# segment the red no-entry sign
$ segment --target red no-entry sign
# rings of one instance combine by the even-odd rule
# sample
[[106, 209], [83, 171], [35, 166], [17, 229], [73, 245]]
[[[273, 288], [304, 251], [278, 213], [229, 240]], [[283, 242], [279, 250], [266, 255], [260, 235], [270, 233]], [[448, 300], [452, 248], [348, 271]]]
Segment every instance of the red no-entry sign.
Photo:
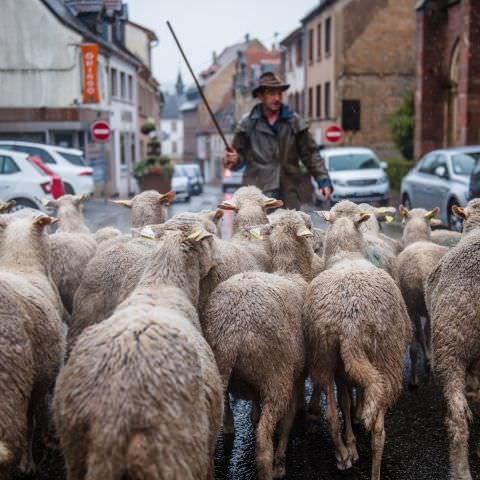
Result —
[[94, 139], [99, 142], [107, 142], [110, 140], [112, 132], [109, 124], [105, 121], [100, 120], [91, 125], [91, 132]]
[[325, 137], [329, 142], [334, 143], [339, 142], [342, 138], [343, 134], [343, 130], [338, 126], [336, 125], [331, 125], [325, 129]]

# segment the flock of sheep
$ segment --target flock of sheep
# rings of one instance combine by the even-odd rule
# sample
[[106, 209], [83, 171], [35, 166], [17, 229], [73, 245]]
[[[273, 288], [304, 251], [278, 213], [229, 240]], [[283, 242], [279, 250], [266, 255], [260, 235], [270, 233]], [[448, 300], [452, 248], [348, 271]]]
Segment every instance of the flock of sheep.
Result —
[[[403, 241], [396, 241], [383, 234], [379, 225], [394, 211], [343, 201], [319, 215], [329, 224], [326, 232], [313, 228], [309, 214], [279, 209], [281, 202], [265, 196], [256, 187], [242, 187], [216, 211], [179, 214], [167, 220], [167, 207], [175, 195], [148, 191], [119, 204], [132, 210], [132, 236], [108, 226], [92, 234], [85, 225], [81, 205], [85, 198], [67, 195], [45, 206], [56, 210], [56, 218], [29, 209], [7, 214], [9, 205], [0, 205], [0, 238], [0, 479], [7, 479], [16, 468], [29, 473], [35, 469], [32, 453], [33, 438], [46, 445], [57, 441], [64, 452], [69, 480], [214, 479], [213, 456], [218, 435], [235, 433], [229, 395], [251, 401], [258, 478], [263, 480], [284, 477], [287, 443], [295, 416], [305, 408], [312, 419], [320, 414], [320, 395], [326, 394], [326, 417], [339, 469], [348, 469], [359, 459], [352, 422], [361, 423], [372, 435], [372, 479], [379, 480], [385, 439], [384, 416], [400, 394], [405, 353], [409, 347], [412, 363], [411, 384], [418, 384], [416, 365], [420, 349], [442, 386], [448, 408], [451, 479], [471, 480], [468, 462], [468, 424], [471, 414], [466, 399], [480, 398], [480, 200], [472, 200], [466, 208], [454, 207], [454, 213], [464, 220], [463, 234], [431, 230], [438, 210], [398, 209], [404, 223]], [[219, 226], [225, 209], [234, 211], [232, 239], [222, 240]], [[314, 386], [309, 406], [305, 407], [305, 381], [309, 376]], [[47, 234], [47, 226], [57, 223], [56, 233]]]

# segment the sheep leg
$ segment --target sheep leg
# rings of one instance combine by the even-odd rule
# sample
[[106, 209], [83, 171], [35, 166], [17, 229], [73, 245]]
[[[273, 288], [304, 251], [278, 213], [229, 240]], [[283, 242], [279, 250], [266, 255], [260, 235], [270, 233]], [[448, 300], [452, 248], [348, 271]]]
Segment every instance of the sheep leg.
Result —
[[32, 402], [32, 398], [29, 403], [27, 417], [27, 428], [26, 447], [23, 452], [20, 463], [19, 468], [22, 473], [31, 474], [35, 473], [35, 466], [33, 458], [33, 451], [34, 429], [35, 426], [33, 400]]
[[363, 402], [363, 389], [360, 387], [356, 387], [356, 402], [354, 418], [354, 422], [356, 425], [361, 424], [362, 420]]
[[274, 478], [282, 478], [286, 475], [285, 464], [286, 451], [288, 443], [289, 436], [294, 422], [297, 409], [297, 396], [298, 386], [295, 386], [287, 413], [281, 422], [281, 428], [279, 441], [275, 455]]
[[258, 424], [260, 419], [261, 411], [260, 401], [258, 398], [254, 398], [251, 403], [251, 419], [253, 427], [256, 428]]
[[321, 387], [317, 381], [313, 380], [313, 389], [310, 401], [308, 407], [307, 420], [312, 421], [321, 421], [320, 399], [322, 391]]
[[271, 480], [273, 476], [273, 435], [278, 419], [278, 413], [274, 410], [273, 405], [271, 400], [267, 400], [263, 402], [260, 420], [256, 430], [256, 454], [257, 476], [259, 480]]
[[471, 480], [471, 475], [468, 460], [468, 445], [469, 433], [468, 422], [471, 418], [471, 414], [465, 394], [465, 374], [459, 369], [454, 373], [450, 371], [450, 377], [444, 388], [445, 397], [447, 402], [447, 424], [450, 440], [450, 458], [451, 478], [455, 480]]
[[352, 463], [356, 463], [359, 458], [358, 452], [356, 446], [356, 440], [355, 436], [353, 432], [352, 423], [352, 405], [351, 388], [346, 382], [342, 382], [340, 387], [342, 403], [342, 407], [345, 425], [345, 438], [346, 446], [351, 458]]
[[234, 423], [233, 414], [231, 408], [229, 395], [228, 390], [225, 392], [224, 407], [224, 423], [223, 428], [224, 434], [229, 435], [234, 435]]
[[327, 400], [327, 420], [329, 431], [335, 447], [335, 453], [337, 461], [337, 468], [341, 470], [345, 470], [352, 467], [351, 459], [343, 441], [341, 436], [338, 416], [337, 403], [334, 390], [334, 382], [332, 378], [327, 384], [326, 390]]
[[430, 371], [431, 355], [431, 320], [429, 315], [427, 313], [424, 330], [425, 346], [425, 350], [424, 355], [425, 353], [426, 364], [428, 361], [428, 365], [426, 365]]
[[371, 480], [380, 480], [381, 466], [385, 440], [385, 436], [384, 421], [385, 410], [381, 409], [378, 414], [372, 428], [372, 471]]
[[417, 387], [418, 385], [417, 367], [418, 351], [418, 343], [415, 334], [412, 338], [410, 346], [411, 371], [411, 375], [410, 386], [413, 387]]

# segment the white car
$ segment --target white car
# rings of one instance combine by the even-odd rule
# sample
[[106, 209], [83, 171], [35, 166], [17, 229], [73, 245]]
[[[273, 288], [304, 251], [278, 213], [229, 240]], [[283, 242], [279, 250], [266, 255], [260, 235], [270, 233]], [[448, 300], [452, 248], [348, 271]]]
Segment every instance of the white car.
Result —
[[[371, 149], [356, 147], [324, 148], [320, 153], [324, 160], [334, 189], [331, 202], [338, 202], [342, 200], [350, 200], [356, 203], [379, 203], [383, 205], [388, 205], [390, 194], [390, 185], [385, 170], [388, 164], [380, 161], [377, 155]], [[322, 200], [315, 190], [315, 203], [319, 204]]]
[[16, 207], [12, 210], [28, 207], [38, 209], [42, 209], [39, 199], [52, 199], [51, 192], [51, 180], [49, 176], [29, 160], [29, 154], [0, 149], [0, 200], [4, 202], [15, 201]]
[[175, 192], [176, 196], [175, 199], [178, 201], [182, 201], [189, 202], [191, 198], [190, 191], [190, 184], [189, 179], [185, 171], [181, 168], [181, 164], [180, 166], [176, 166], [172, 178], [171, 188]]
[[67, 148], [51, 145], [36, 143], [4, 140], [0, 142], [0, 148], [5, 149], [23, 152], [40, 157], [43, 163], [47, 165], [56, 175], [60, 176], [64, 183], [66, 194], [82, 194], [93, 195], [95, 189], [93, 177], [93, 169], [85, 164], [84, 156], [81, 150]]

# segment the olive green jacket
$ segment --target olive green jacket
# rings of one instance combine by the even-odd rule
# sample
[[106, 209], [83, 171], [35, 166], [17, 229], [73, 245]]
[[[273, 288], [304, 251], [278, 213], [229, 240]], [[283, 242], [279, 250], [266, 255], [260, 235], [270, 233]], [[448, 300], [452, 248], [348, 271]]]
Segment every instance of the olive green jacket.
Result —
[[240, 161], [237, 169], [245, 166], [243, 181], [244, 185], [255, 185], [263, 191], [268, 192], [279, 190], [281, 199], [285, 201], [287, 208], [300, 208], [299, 191], [302, 181], [299, 161], [301, 160], [309, 172], [315, 179], [320, 187], [331, 186], [330, 180], [323, 160], [319, 153], [317, 145], [311, 135], [304, 121], [299, 115], [283, 104], [279, 118], [273, 127], [269, 125], [263, 114], [261, 104], [257, 104], [239, 123], [236, 129], [233, 141], [233, 147], [238, 151]]

